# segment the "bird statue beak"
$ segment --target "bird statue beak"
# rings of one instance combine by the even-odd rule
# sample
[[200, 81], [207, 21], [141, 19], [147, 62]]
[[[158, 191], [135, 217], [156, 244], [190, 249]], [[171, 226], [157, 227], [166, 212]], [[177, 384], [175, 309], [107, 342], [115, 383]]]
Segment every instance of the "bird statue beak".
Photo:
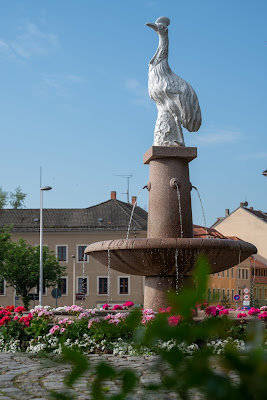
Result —
[[145, 25], [152, 28], [154, 30], [158, 33], [158, 28], [156, 24], [152, 23], [146, 23]]

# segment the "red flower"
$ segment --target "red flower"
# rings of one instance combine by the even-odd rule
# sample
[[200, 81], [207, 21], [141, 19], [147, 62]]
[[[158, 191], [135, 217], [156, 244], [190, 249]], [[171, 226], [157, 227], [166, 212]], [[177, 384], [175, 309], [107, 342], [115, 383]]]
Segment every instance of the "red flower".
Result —
[[112, 309], [113, 310], [123, 310], [123, 307], [119, 305], [114, 305]]
[[157, 311], [160, 313], [165, 313], [166, 312], [165, 308], [161, 308]]
[[127, 307], [128, 308], [134, 306], [134, 303], [130, 301], [128, 301], [124, 303], [123, 306], [123, 307]]
[[172, 316], [168, 318], [168, 324], [171, 326], [177, 326], [178, 324], [181, 320], [182, 319], [180, 315], [175, 315], [177, 316]]
[[1, 319], [0, 320], [0, 325], [4, 325], [10, 321], [10, 317], [6, 316], [5, 316]]
[[15, 312], [14, 311], [15, 306], [13, 305], [11, 306], [4, 307], [6, 308], [4, 309], [11, 312]]
[[108, 310], [110, 307], [110, 305], [106, 303], [107, 304], [104, 304], [102, 308], [105, 310]]
[[16, 313], [20, 313], [21, 314], [26, 311], [26, 307], [25, 309], [23, 306], [19, 306], [15, 308], [14, 311]]

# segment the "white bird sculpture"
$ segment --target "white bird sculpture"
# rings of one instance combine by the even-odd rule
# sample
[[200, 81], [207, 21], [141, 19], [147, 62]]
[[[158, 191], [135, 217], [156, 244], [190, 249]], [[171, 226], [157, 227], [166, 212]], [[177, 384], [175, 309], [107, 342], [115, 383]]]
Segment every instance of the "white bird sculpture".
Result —
[[147, 23], [146, 25], [156, 31], [159, 36], [159, 45], [155, 54], [149, 64], [149, 72], [148, 87], [150, 98], [154, 100], [157, 106], [158, 111], [158, 115], [155, 127], [153, 146], [185, 146], [181, 124], [189, 131], [197, 132], [201, 125], [201, 112], [197, 96], [191, 85], [173, 73], [170, 68], [168, 62], [168, 48], [169, 44], [168, 33], [168, 26], [170, 22], [169, 18], [165, 17], [159, 17], [155, 23]]

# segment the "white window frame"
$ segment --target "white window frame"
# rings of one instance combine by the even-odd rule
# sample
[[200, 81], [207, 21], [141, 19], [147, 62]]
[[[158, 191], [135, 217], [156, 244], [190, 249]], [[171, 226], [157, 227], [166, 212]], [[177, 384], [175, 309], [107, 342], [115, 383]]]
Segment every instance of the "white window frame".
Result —
[[7, 280], [3, 279], [4, 283], [4, 293], [2, 294], [0, 294], [0, 296], [3, 296], [1, 297], [6, 296], [6, 281]]
[[68, 245], [64, 244], [60, 244], [56, 245], [56, 256], [58, 259], [58, 247], [64, 247], [62, 246], [66, 247], [66, 261], [62, 260], [63, 261], [57, 260], [60, 262], [68, 263]]
[[66, 279], [66, 294], [63, 294], [62, 292], [62, 296], [68, 296], [68, 276], [62, 276], [57, 279]]
[[78, 289], [79, 285], [78, 282], [79, 278], [84, 279], [86, 278], [87, 280], [87, 293], [86, 291], [85, 296], [89, 296], [89, 276], [76, 276], [76, 291], [75, 295], [76, 294], [78, 293]]
[[[108, 282], [109, 280], [107, 275], [103, 276], [97, 276], [97, 296], [109, 296], [109, 282]], [[99, 291], [99, 278], [107, 278], [107, 293], [103, 294], [100, 294]]]
[[[117, 283], [118, 289], [118, 295], [121, 296], [126, 296], [130, 295], [130, 275], [124, 275], [122, 276], [118, 276], [117, 279], [118, 285]], [[128, 278], [128, 291], [127, 295], [126, 293], [120, 293], [120, 278]]]
[[87, 247], [89, 245], [87, 244], [77, 244], [76, 247], [76, 262], [79, 263], [88, 263], [89, 261], [89, 255], [87, 255], [87, 260], [83, 261], [84, 260], [80, 261], [79, 260], [79, 246], [83, 246]]

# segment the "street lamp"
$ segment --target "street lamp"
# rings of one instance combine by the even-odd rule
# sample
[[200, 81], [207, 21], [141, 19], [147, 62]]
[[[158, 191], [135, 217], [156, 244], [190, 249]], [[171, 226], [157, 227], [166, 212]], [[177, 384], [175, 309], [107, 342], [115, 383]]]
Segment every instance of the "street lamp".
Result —
[[44, 187], [40, 187], [40, 267], [39, 286], [39, 305], [43, 306], [43, 191], [48, 191], [52, 189], [52, 187], [48, 186], [42, 186]]
[[262, 175], [266, 176], [267, 178], [267, 170], [263, 171]]
[[75, 274], [75, 255], [70, 256], [72, 257], [73, 261], [73, 305], [75, 305], [76, 299], [75, 293], [76, 293], [75, 276], [76, 272]]

